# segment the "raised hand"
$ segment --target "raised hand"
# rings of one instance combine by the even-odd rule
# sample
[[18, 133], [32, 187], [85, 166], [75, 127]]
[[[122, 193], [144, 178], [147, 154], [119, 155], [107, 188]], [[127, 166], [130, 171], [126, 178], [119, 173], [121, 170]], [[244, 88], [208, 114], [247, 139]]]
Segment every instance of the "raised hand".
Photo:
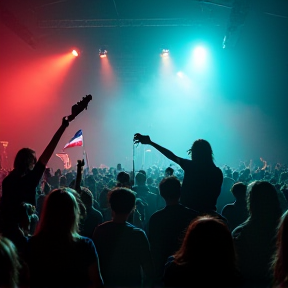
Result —
[[147, 135], [141, 135], [140, 133], [136, 133], [135, 135], [134, 133], [134, 139], [133, 137], [134, 144], [140, 144], [138, 143], [145, 144], [151, 144], [151, 141], [149, 136]]

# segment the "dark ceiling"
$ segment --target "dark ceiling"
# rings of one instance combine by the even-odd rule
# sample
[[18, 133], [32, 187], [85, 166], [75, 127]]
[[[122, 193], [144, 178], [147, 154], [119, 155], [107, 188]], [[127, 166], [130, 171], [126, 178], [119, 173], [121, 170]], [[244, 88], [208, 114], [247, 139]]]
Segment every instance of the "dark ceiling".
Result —
[[[169, 46], [168, 34], [177, 35], [181, 29], [182, 33], [194, 31], [209, 31], [218, 35], [219, 46], [221, 45], [225, 35], [229, 37], [227, 47], [234, 47], [240, 38], [242, 27], [246, 27], [245, 32], [253, 31], [252, 27], [261, 21], [265, 22], [278, 23], [280, 29], [283, 24], [287, 26], [288, 8], [288, 1], [284, 0], [250, 0], [216, 0], [208, 1], [174, 0], [167, 1], [159, 0], [120, 0], [40, 0], [2, 0], [0, 7], [2, 22], [33, 48], [41, 47], [66, 29], [66, 34], [73, 33], [74, 39], [86, 35], [92, 36], [104, 45], [114, 45], [121, 40], [121, 45], [125, 42], [136, 42], [139, 31], [145, 31], [151, 36], [158, 40], [159, 44], [166, 42]], [[142, 37], [141, 43], [148, 41], [146, 37]], [[75, 28], [79, 33], [75, 37]], [[150, 33], [152, 26], [153, 30], [152, 36]], [[68, 32], [67, 29], [74, 30]], [[159, 31], [158, 35], [155, 31]]]

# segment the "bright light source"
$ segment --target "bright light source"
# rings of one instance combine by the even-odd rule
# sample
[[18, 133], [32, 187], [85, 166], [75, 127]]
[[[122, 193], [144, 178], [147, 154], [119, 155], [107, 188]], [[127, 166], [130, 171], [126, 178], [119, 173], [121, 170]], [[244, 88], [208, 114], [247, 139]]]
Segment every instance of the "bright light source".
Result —
[[185, 75], [182, 73], [184, 72], [180, 71], [178, 73], [177, 71], [177, 76], [181, 78]]
[[75, 50], [73, 50], [72, 53], [76, 58], [78, 56], [78, 52]]
[[169, 50], [167, 49], [163, 49], [161, 53], [161, 57], [168, 57], [169, 55]]
[[106, 58], [107, 56], [107, 50], [99, 49], [99, 57], [102, 58]]
[[201, 46], [199, 46], [195, 48], [193, 52], [194, 63], [198, 66], [203, 66], [201, 65], [205, 64], [207, 57], [207, 52], [205, 48]]

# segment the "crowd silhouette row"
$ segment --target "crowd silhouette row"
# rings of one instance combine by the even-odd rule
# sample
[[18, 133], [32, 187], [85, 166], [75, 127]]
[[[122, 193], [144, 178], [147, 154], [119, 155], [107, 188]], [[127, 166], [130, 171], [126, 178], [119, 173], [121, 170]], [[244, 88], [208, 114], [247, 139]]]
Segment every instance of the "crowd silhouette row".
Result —
[[227, 166], [220, 168], [215, 165], [211, 145], [204, 139], [195, 140], [188, 152], [191, 159], [182, 158], [151, 140], [149, 136], [136, 133], [134, 137], [134, 144], [150, 145], [176, 164], [174, 168], [153, 166], [136, 172], [126, 171], [118, 163], [117, 167], [84, 169], [84, 160], [78, 160], [76, 170], [57, 170], [53, 175], [47, 165], [63, 133], [69, 125], [69, 118], [63, 117], [61, 125], [38, 160], [34, 151], [28, 148], [21, 149], [15, 157], [14, 169], [7, 174], [1, 185], [0, 216], [0, 287], [199, 287], [288, 287], [288, 171], [286, 166], [278, 163], [272, 167], [261, 158], [262, 166], [255, 167], [243, 164], [240, 170]]

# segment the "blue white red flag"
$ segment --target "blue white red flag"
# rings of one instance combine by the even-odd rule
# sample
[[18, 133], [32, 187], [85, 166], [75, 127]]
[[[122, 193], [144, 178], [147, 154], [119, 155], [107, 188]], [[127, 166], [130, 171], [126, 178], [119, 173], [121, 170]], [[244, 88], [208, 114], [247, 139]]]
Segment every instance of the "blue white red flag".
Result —
[[78, 146], [83, 146], [83, 137], [82, 130], [78, 130], [80, 131], [77, 131], [73, 138], [64, 146], [63, 150], [67, 148]]

